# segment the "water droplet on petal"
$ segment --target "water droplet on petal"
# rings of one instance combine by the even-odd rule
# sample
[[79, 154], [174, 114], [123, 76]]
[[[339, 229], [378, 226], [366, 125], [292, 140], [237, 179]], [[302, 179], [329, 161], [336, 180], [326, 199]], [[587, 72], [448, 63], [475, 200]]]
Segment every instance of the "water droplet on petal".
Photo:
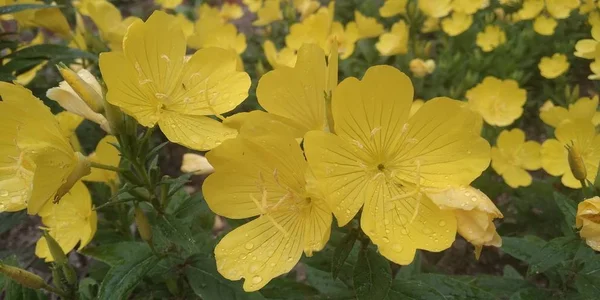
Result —
[[399, 244], [395, 244], [392, 246], [392, 250], [393, 250], [397, 252], [401, 252], [403, 249], [403, 247]]
[[6, 190], [0, 190], [0, 196], [4, 197], [8, 196], [9, 192]]
[[389, 243], [389, 239], [387, 237], [383, 237], [382, 239], [385, 243]]
[[442, 220], [443, 221], [441, 221], [437, 224], [441, 227], [444, 227], [446, 224], [446, 222]]
[[252, 283], [257, 284], [261, 282], [263, 281], [261, 280], [263, 280], [261, 276], [256, 275], [256, 277], [255, 275], [252, 279]]
[[246, 243], [245, 247], [247, 250], [251, 250], [254, 246], [253, 243], [249, 243], [251, 242], [247, 243]]

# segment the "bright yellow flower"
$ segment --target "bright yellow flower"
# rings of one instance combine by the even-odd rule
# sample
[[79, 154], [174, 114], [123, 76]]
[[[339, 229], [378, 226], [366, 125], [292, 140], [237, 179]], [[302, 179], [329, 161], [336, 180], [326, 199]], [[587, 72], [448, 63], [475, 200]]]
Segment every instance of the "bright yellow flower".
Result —
[[84, 119], [83, 117], [67, 111], [63, 111], [55, 115], [63, 136], [68, 139], [70, 143], [74, 150], [78, 152], [82, 152], [82, 148], [76, 133], [76, 129], [80, 126]]
[[484, 52], [489, 52], [493, 50], [506, 42], [506, 35], [504, 31], [500, 27], [496, 25], [487, 25], [484, 30], [484, 31], [477, 34], [476, 43]]
[[124, 41], [123, 52], [105, 52], [100, 54], [100, 68], [108, 88], [107, 101], [133, 117], [143, 126], [152, 127], [158, 124], [165, 135], [171, 141], [196, 150], [208, 150], [220, 144], [223, 140], [235, 137], [237, 132], [208, 117], [210, 115], [219, 115], [233, 109], [245, 99], [250, 85], [250, 78], [246, 73], [236, 71], [238, 57], [230, 51], [217, 48], [209, 48], [198, 50], [189, 59], [185, 57], [186, 51], [186, 41], [181, 28], [176, 26], [175, 17], [160, 11], [155, 11], [146, 22], [136, 21], [129, 28]]
[[296, 64], [297, 56], [296, 51], [292, 49], [285, 47], [278, 52], [273, 42], [267, 39], [263, 45], [264, 52], [267, 60], [273, 69], [284, 67], [292, 67]]
[[[198, 49], [214, 47], [229, 50], [233, 50], [236, 54], [241, 54], [245, 51], [247, 46], [246, 41], [246, 37], [243, 33], [239, 33], [234, 24], [224, 24], [212, 28], [208, 33], [205, 29], [203, 33], [198, 34], [198, 29], [196, 34], [192, 35], [188, 40], [189, 47]], [[199, 28], [198, 24], [201, 25], [204, 23], [199, 22], [195, 28]]]
[[578, 119], [570, 122], [563, 122], [556, 128], [555, 133], [556, 139], [549, 139], [544, 142], [541, 149], [542, 161], [542, 165], [545, 171], [554, 176], [562, 176], [561, 180], [564, 185], [571, 188], [581, 188], [581, 182], [575, 178], [569, 166], [567, 146], [577, 149], [584, 163], [587, 174], [587, 179], [594, 183], [600, 161], [600, 135], [596, 134], [595, 126], [588, 120]]
[[[324, 94], [329, 94], [335, 85], [328, 86], [328, 66], [325, 60], [325, 54], [321, 48], [313, 44], [305, 44], [298, 52], [298, 58], [294, 68], [278, 68], [262, 76], [259, 82], [256, 92], [259, 104], [270, 113], [290, 119], [303, 129], [303, 133], [312, 130], [327, 130], [327, 123]], [[335, 68], [337, 73], [337, 62], [330, 64], [329, 68]]]
[[[456, 12], [472, 15], [480, 9], [484, 8], [488, 5], [489, 5], [489, 0], [454, 0], [452, 3], [452, 7], [455, 13]], [[486, 4], [487, 1], [487, 5]]]
[[595, 59], [596, 57], [600, 57], [600, 26], [592, 26], [591, 32], [593, 39], [586, 39], [580, 40], [576, 43], [574, 55], [581, 58], [590, 59]]
[[[97, 163], [117, 168], [119, 167], [121, 157], [118, 150], [112, 145], [118, 145], [117, 139], [113, 136], [107, 135], [99, 141], [95, 151], [88, 156], [91, 162]], [[118, 180], [118, 175], [116, 172], [102, 169], [93, 168], [90, 174], [82, 179], [83, 181], [97, 182], [101, 182], [109, 184], [115, 184]]]
[[221, 8], [220, 13], [220, 15], [223, 19], [228, 20], [236, 20], [241, 18], [244, 14], [242, 7], [238, 4], [225, 2]]
[[540, 69], [540, 73], [543, 77], [548, 79], [552, 79], [556, 78], [561, 75], [567, 71], [569, 67], [569, 63], [567, 59], [567, 55], [556, 53], [551, 57], [542, 57], [538, 65], [539, 69]]
[[596, 11], [592, 11], [588, 16], [588, 22], [592, 27], [600, 25], [600, 11], [594, 10]]
[[533, 19], [539, 15], [543, 10], [545, 6], [544, 0], [523, 0], [522, 6], [517, 13], [520, 19], [523, 20], [529, 20]]
[[[345, 30], [343, 25], [338, 22], [334, 22], [331, 27], [331, 32], [329, 36], [330, 43], [325, 44], [328, 46], [333, 42], [338, 43], [338, 49], [340, 57], [343, 60], [351, 56], [354, 52], [355, 47], [356, 43], [359, 38], [359, 33], [355, 22], [347, 22]], [[329, 47], [326, 47], [325, 52], [329, 54]]]
[[498, 174], [502, 176], [504, 180], [510, 187], [515, 188], [523, 186], [529, 186], [532, 182], [532, 176], [525, 170], [536, 170], [541, 168], [540, 144], [534, 141], [525, 141], [525, 133], [520, 129], [516, 128], [511, 130], [503, 130], [498, 137], [496, 144], [491, 151], [492, 167]]
[[596, 126], [600, 125], [600, 112], [597, 110], [599, 101], [597, 95], [591, 98], [587, 97], [583, 97], [579, 99], [573, 104], [569, 104], [568, 109], [559, 106], [555, 106], [550, 100], [546, 101], [540, 109], [540, 117], [543, 122], [548, 125], [555, 128], [561, 124], [568, 121], [573, 121], [578, 119], [589, 120]]
[[255, 13], [256, 12], [261, 8], [263, 4], [263, 0], [245, 0], [241, 1], [248, 7], [248, 10]]
[[173, 9], [182, 4], [182, 0], [155, 0], [157, 4], [163, 8], [169, 9]]
[[488, 124], [498, 126], [507, 126], [511, 124], [523, 114], [523, 106], [526, 101], [526, 90], [520, 89], [517, 82], [513, 80], [501, 80], [494, 77], [486, 77], [481, 83], [467, 91], [466, 96], [471, 107], [475, 111], [479, 113]]
[[418, 78], [421, 78], [432, 73], [435, 69], [435, 61], [431, 59], [429, 59], [425, 61], [419, 58], [414, 59], [409, 62], [409, 67], [414, 76]]
[[550, 15], [557, 19], [564, 19], [568, 18], [572, 10], [578, 8], [580, 4], [580, 0], [545, 0], [546, 9]]
[[316, 13], [309, 16], [300, 23], [293, 24], [290, 28], [290, 32], [285, 39], [287, 47], [297, 50], [305, 44], [315, 44], [319, 46], [324, 50], [328, 49], [328, 45], [332, 26], [332, 21], [330, 12], [326, 9], [321, 9]]
[[379, 10], [380, 15], [383, 17], [392, 17], [401, 14], [405, 14], [406, 12], [406, 7], [408, 0], [386, 0], [383, 5]]
[[186, 38], [188, 38], [194, 34], [195, 28], [194, 29], [194, 24], [185, 14], [179, 13], [175, 15], [176, 19], [177, 26], [181, 26], [181, 27]]
[[600, 197], [596, 196], [592, 198], [586, 199], [578, 204], [576, 219], [576, 226], [580, 229], [579, 233], [581, 238], [585, 239], [587, 245], [596, 251], [600, 251]]
[[444, 32], [451, 36], [456, 36], [464, 32], [469, 29], [472, 24], [473, 20], [472, 15], [468, 15], [463, 13], [458, 13], [454, 12], [450, 17], [444, 18], [441, 22], [441, 26]]
[[544, 15], [539, 15], [535, 20], [533, 25], [534, 31], [541, 35], [550, 36], [554, 34], [555, 30], [556, 27], [558, 23], [557, 22], [554, 18], [548, 17]]
[[[44, 28], [57, 34], [63, 38], [68, 39], [71, 37], [71, 29], [66, 18], [62, 13], [59, 8], [45, 8], [43, 9], [37, 9], [23, 10], [13, 14], [12, 17], [16, 20], [19, 27], [26, 28], [32, 28], [39, 27]], [[47, 4], [42, 1], [30, 0], [8, 0], [4, 5], [29, 4]]]
[[422, 0], [418, 1], [418, 8], [427, 16], [434, 18], [441, 18], [446, 16], [450, 13], [452, 9], [451, 2], [453, 0]]
[[303, 19], [312, 14], [320, 7], [320, 2], [315, 0], [293, 0], [293, 4], [296, 9], [300, 14], [300, 18]]
[[382, 56], [388, 56], [400, 54], [406, 54], [408, 50], [409, 28], [403, 20], [399, 20], [398, 22], [393, 25], [389, 33], [384, 33], [379, 36], [379, 41], [375, 45], [376, 48]]
[[0, 82], [0, 117], [1, 121], [0, 126], [0, 195], [0, 211], [16, 211], [27, 207], [29, 214], [37, 214], [46, 203], [60, 200], [79, 179], [89, 173], [90, 169], [89, 163], [85, 157], [79, 153], [74, 152], [57, 121], [48, 108], [28, 90], [21, 86], [8, 83]]
[[192, 173], [195, 175], [206, 175], [210, 174], [214, 172], [214, 168], [208, 161], [206, 157], [198, 154], [190, 153], [186, 153], [183, 155], [182, 162], [181, 171], [185, 173]]
[[106, 117], [101, 113], [104, 109], [103, 102], [103, 93], [102, 88], [94, 75], [85, 69], [81, 69], [76, 73], [67, 68], [60, 67], [65, 80], [60, 82], [58, 87], [50, 88], [45, 95], [51, 100], [58, 102], [59, 105], [69, 112], [76, 114], [100, 125], [102, 129], [111, 134], [111, 129]]
[[276, 21], [283, 20], [283, 16], [280, 4], [280, 0], [265, 0], [264, 6], [257, 11], [257, 15], [258, 19], [252, 23], [255, 26], [265, 26], [270, 24]]
[[[96, 232], [97, 226], [97, 213], [92, 208], [92, 200], [86, 185], [79, 181], [73, 187], [63, 198], [60, 202], [56, 204], [50, 203], [46, 204], [39, 213], [43, 225], [48, 229], [48, 233], [53, 237], [60, 246], [65, 254], [74, 249], [77, 244], [79, 244], [78, 250], [80, 250], [91, 242]], [[54, 261], [44, 237], [41, 237], [36, 244], [35, 254], [40, 258], [44, 258], [46, 262], [50, 262]]]
[[215, 167], [215, 172], [207, 178], [203, 186], [203, 193], [210, 208], [217, 214], [228, 218], [239, 219], [258, 217], [226, 234], [216, 247], [215, 252], [218, 271], [226, 278], [232, 280], [245, 279], [243, 285], [244, 291], [254, 291], [263, 287], [273, 278], [290, 271], [299, 261], [303, 252], [308, 256], [324, 247], [330, 236], [332, 215], [309, 171], [301, 149], [293, 137], [269, 135], [250, 138], [242, 136], [227, 141], [207, 154], [208, 161]]
[[109, 2], [107, 1], [93, 1], [87, 3], [87, 9], [90, 17], [97, 27], [103, 40], [108, 43], [109, 46], [112, 51], [116, 51], [121, 50], [124, 37], [128, 27], [140, 18], [135, 17], [128, 17], [123, 19], [119, 9]]
[[359, 11], [355, 11], [354, 16], [355, 14], [355, 20], [358, 30], [359, 36], [362, 40], [362, 38], [370, 38], [380, 36], [385, 30], [382, 24], [378, 23], [376, 18], [372, 17], [363, 16]]
[[429, 33], [437, 31], [440, 29], [440, 22], [438, 18], [429, 17], [424, 21], [423, 26], [421, 29], [421, 32], [425, 33]]
[[484, 246], [502, 247], [502, 242], [501, 238], [496, 231], [496, 227], [493, 220], [497, 218], [503, 218], [502, 214], [494, 204], [489, 197], [479, 190], [469, 186], [463, 187], [452, 188], [436, 194], [430, 194], [432, 201], [444, 210], [452, 210], [456, 216], [458, 233], [469, 242], [475, 246], [475, 254], [477, 260]]
[[377, 247], [381, 254], [396, 263], [406, 265], [412, 261], [417, 248], [436, 252], [448, 248], [456, 237], [456, 218], [451, 211], [440, 210], [428, 197], [426, 193], [469, 184], [489, 165], [490, 146], [474, 129], [479, 117], [462, 102], [445, 98], [438, 98], [427, 101], [410, 119], [409, 114], [413, 97], [413, 88], [409, 78], [395, 68], [388, 66], [376, 66], [368, 69], [362, 80], [351, 77], [340, 83], [333, 94], [332, 109], [336, 135], [320, 131], [310, 131], [305, 137], [304, 144], [306, 157], [317, 180], [322, 184], [326, 198], [340, 226], [347, 225], [362, 207], [361, 227]]

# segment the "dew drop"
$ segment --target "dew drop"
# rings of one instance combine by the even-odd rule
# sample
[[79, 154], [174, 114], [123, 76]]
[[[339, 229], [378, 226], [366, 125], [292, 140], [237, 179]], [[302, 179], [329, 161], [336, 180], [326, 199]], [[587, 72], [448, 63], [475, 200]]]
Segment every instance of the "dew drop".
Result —
[[0, 196], [4, 197], [8, 196], [9, 192], [6, 190], [0, 190]]
[[401, 252], [403, 249], [403, 247], [399, 244], [395, 244], [392, 246], [392, 250], [393, 250], [397, 252]]
[[261, 276], [256, 275], [256, 277], [255, 275], [252, 279], [252, 283], [257, 284], [261, 282], [263, 281], [261, 280], [263, 280]]
[[441, 227], [444, 227], [446, 224], [446, 222], [442, 220], [443, 221], [441, 221], [437, 224]]
[[251, 250], [254, 246], [253, 244], [249, 242], [250, 243], [246, 243], [245, 247], [247, 250]]
[[478, 201], [477, 200], [477, 198], [475, 197], [471, 197], [471, 201], [474, 202]]
[[400, 232], [405, 235], [408, 234], [408, 230], [404, 228], [403, 229], [402, 228]]
[[260, 266], [260, 264], [258, 263], [254, 263], [250, 265], [248, 271], [251, 273], [255, 273], [259, 270]]
[[388, 238], [387, 237], [383, 237], [382, 239], [385, 243], [389, 243], [390, 242]]

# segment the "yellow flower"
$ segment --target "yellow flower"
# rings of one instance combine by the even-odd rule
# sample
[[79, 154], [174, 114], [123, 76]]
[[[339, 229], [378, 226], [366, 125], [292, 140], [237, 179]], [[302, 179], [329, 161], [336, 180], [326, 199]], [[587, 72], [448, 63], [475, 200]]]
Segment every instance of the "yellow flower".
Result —
[[283, 20], [283, 16], [280, 5], [280, 0], [265, 0], [264, 6], [257, 11], [258, 19], [252, 23], [255, 26], [265, 26], [270, 24], [276, 21]]
[[579, 99], [574, 103], [569, 105], [568, 110], [566, 108], [554, 106], [551, 102], [544, 110], [540, 111], [540, 117], [543, 122], [548, 125], [555, 128], [566, 122], [571, 122], [577, 120], [582, 120], [591, 121], [595, 126], [600, 125], [600, 121], [597, 116], [600, 114], [597, 110], [599, 101], [598, 96], [594, 96], [592, 99], [585, 97]]
[[529, 20], [533, 19], [539, 15], [543, 10], [545, 6], [544, 0], [523, 0], [522, 6], [517, 12], [518, 17], [519, 15], [520, 20]]
[[355, 20], [358, 30], [359, 36], [362, 40], [362, 38], [370, 38], [380, 36], [385, 31], [383, 25], [377, 22], [376, 18], [372, 17], [363, 16], [359, 11], [355, 11], [354, 16], [355, 14]]
[[484, 30], [484, 31], [477, 34], [476, 43], [484, 52], [489, 52], [493, 50], [506, 42], [506, 35], [504, 31], [498, 26], [494, 25], [487, 25]]
[[[327, 82], [328, 68], [325, 59], [325, 54], [321, 48], [313, 44], [305, 44], [298, 52], [298, 58], [294, 68], [278, 68], [262, 76], [259, 82], [256, 92], [259, 104], [270, 113], [292, 120], [304, 133], [311, 130], [327, 130], [327, 125], [325, 102], [325, 94], [329, 94], [335, 85], [329, 87]], [[337, 63], [330, 63], [330, 68], [334, 67], [337, 74]]]
[[452, 7], [455, 13], [456, 12], [463, 13], [471, 15], [478, 11], [480, 9], [485, 8], [488, 4], [489, 6], [489, 0], [454, 0], [452, 3]]
[[76, 130], [83, 121], [84, 119], [83, 117], [67, 111], [63, 111], [55, 115], [63, 136], [68, 139], [73, 149], [78, 152], [82, 152], [82, 148], [76, 133]]
[[479, 190], [469, 186], [463, 187], [452, 188], [436, 194], [430, 194], [432, 201], [442, 209], [454, 211], [457, 221], [457, 230], [459, 234], [469, 242], [475, 246], [475, 254], [478, 260], [483, 246], [487, 246], [502, 247], [502, 242], [501, 238], [496, 231], [496, 227], [493, 220], [497, 218], [503, 218], [502, 214], [494, 204], [489, 197]]
[[585, 239], [587, 245], [596, 251], [600, 251], [600, 197], [596, 196], [592, 198], [586, 199], [578, 204], [576, 219], [576, 226], [580, 229], [579, 233], [581, 238]]
[[312, 14], [320, 7], [320, 2], [315, 0], [293, 0], [293, 4], [296, 9], [300, 14], [300, 18], [303, 19]]
[[539, 15], [535, 20], [533, 25], [534, 31], [541, 35], [550, 36], [554, 34], [555, 30], [556, 27], [558, 23], [557, 22], [554, 18], [548, 17], [544, 15]]
[[248, 10], [255, 13], [256, 12], [261, 8], [263, 4], [263, 0], [245, 0], [241, 1], [248, 7]]
[[580, 40], [576, 43], [574, 55], [581, 58], [590, 59], [595, 59], [596, 57], [600, 57], [600, 26], [592, 26], [591, 32], [593, 39], [586, 39]]
[[421, 0], [417, 2], [419, 8], [426, 16], [434, 18], [440, 18], [444, 17], [448, 15], [452, 9], [451, 0]]
[[440, 29], [440, 23], [438, 18], [437, 18], [430, 17], [426, 18], [421, 29], [421, 32], [425, 33], [429, 33], [437, 31]]
[[521, 130], [516, 128], [511, 130], [503, 130], [498, 137], [496, 144], [491, 151], [492, 167], [498, 174], [502, 176], [504, 180], [510, 187], [515, 188], [522, 186], [529, 186], [532, 182], [532, 176], [525, 170], [536, 170], [541, 168], [540, 144], [534, 141], [525, 141], [525, 133]]
[[[16, 13], [12, 14], [13, 18], [16, 20], [19, 27], [26, 28], [32, 28], [39, 27], [44, 28], [57, 34], [63, 38], [68, 39], [71, 37], [71, 29], [66, 18], [62, 13], [59, 8], [46, 8], [42, 9], [37, 9], [23, 10]], [[31, 4], [47, 4], [42, 1], [28, 0], [8, 0], [4, 5]]]
[[242, 7], [238, 4], [225, 2], [221, 8], [220, 13], [220, 15], [223, 19], [228, 20], [236, 20], [241, 18], [244, 14]]
[[182, 0], [155, 0], [157, 4], [163, 8], [168, 9], [173, 9], [182, 4]]
[[408, 50], [409, 28], [403, 20], [400, 20], [392, 26], [390, 33], [384, 33], [379, 36], [379, 41], [375, 45], [376, 48], [382, 56], [390, 56], [400, 54], [406, 54]]
[[290, 32], [285, 39], [287, 47], [297, 50], [305, 44], [316, 44], [324, 50], [327, 50], [332, 26], [332, 17], [328, 9], [321, 9], [316, 13], [309, 16], [300, 23], [293, 24], [290, 28]]
[[583, 14], [587, 14], [593, 11], [597, 8], [596, 0], [585, 0], [581, 1], [583, 2], [579, 7], [579, 13], [583, 15]]
[[245, 279], [243, 285], [244, 291], [254, 291], [260, 289], [275, 277], [288, 272], [299, 262], [303, 252], [308, 256], [324, 247], [330, 236], [332, 218], [331, 213], [309, 171], [301, 149], [293, 137], [269, 135], [247, 138], [241, 135], [237, 138], [227, 141], [207, 154], [208, 161], [215, 167], [215, 172], [207, 178], [203, 186], [203, 193], [209, 206], [216, 214], [233, 219], [257, 218], [235, 229], [224, 236], [215, 249], [215, 254], [218, 271], [226, 278], [232, 280]]
[[414, 76], [418, 78], [421, 78], [432, 73], [435, 69], [435, 61], [431, 59], [429, 59], [425, 61], [419, 58], [410, 61], [409, 66], [410, 69]]
[[467, 91], [466, 96], [470, 105], [474, 111], [478, 112], [488, 124], [498, 126], [507, 126], [511, 124], [523, 114], [523, 105], [525, 104], [527, 95], [525, 89], [520, 89], [517, 82], [513, 80], [501, 80], [494, 77], [486, 77], [481, 83]]
[[441, 21], [441, 25], [444, 32], [451, 36], [456, 36], [464, 32], [469, 29], [472, 24], [473, 20], [472, 15], [468, 15], [463, 13], [459, 13], [455, 12], [449, 17], [445, 18]]
[[85, 69], [81, 69], [76, 73], [69, 69], [64, 67], [59, 67], [65, 80], [60, 82], [58, 87], [50, 88], [45, 95], [50, 99], [57, 102], [62, 107], [66, 110], [96, 123], [100, 125], [102, 129], [111, 134], [111, 128], [105, 116], [101, 114], [104, 109], [103, 103], [104, 101], [102, 88], [94, 75]]
[[264, 52], [267, 60], [273, 69], [284, 67], [294, 67], [297, 59], [297, 55], [295, 50], [285, 47], [278, 52], [273, 42], [267, 39], [263, 45]]
[[556, 53], [551, 57], [542, 57], [538, 65], [540, 72], [543, 77], [548, 79], [552, 79], [556, 78], [561, 75], [567, 71], [569, 67], [569, 63], [566, 56], [567, 55]]
[[555, 133], [556, 139], [549, 139], [544, 142], [541, 149], [542, 161], [542, 165], [545, 171], [554, 176], [562, 176], [561, 180], [564, 185], [571, 188], [581, 188], [581, 182], [574, 177], [569, 165], [568, 153], [567, 146], [576, 149], [584, 164], [587, 171], [587, 180], [594, 182], [600, 161], [600, 135], [596, 134], [595, 126], [588, 120], [579, 119], [569, 122], [563, 122], [556, 128]]
[[103, 40], [108, 43], [111, 50], [116, 51], [121, 50], [124, 37], [128, 27], [136, 21], [141, 20], [136, 17], [128, 17], [123, 19], [119, 9], [109, 2], [107, 1], [92, 1], [87, 3], [87, 9], [90, 17], [97, 27]]
[[406, 7], [408, 0], [386, 0], [383, 5], [379, 10], [380, 15], [383, 17], [393, 17], [393, 16], [406, 13]]
[[[222, 24], [211, 29], [210, 32], [206, 32], [199, 34], [198, 33], [191, 36], [188, 41], [189, 47], [198, 49], [214, 47], [229, 50], [233, 50], [236, 54], [241, 54], [245, 51], [247, 46], [246, 41], [246, 36], [242, 33], [238, 33], [237, 28], [232, 24]], [[196, 23], [201, 25], [203, 23]]]
[[427, 101], [410, 119], [409, 114], [413, 98], [413, 88], [409, 78], [395, 68], [388, 66], [376, 66], [368, 69], [362, 80], [351, 77], [340, 83], [333, 94], [332, 110], [336, 135], [320, 131], [310, 131], [305, 137], [304, 144], [306, 157], [317, 180], [322, 184], [326, 198], [336, 217], [340, 226], [347, 225], [362, 207], [361, 227], [377, 247], [381, 254], [396, 263], [406, 265], [412, 261], [417, 248], [436, 252], [448, 248], [456, 237], [456, 218], [451, 211], [440, 210], [427, 195], [427, 191], [435, 191], [470, 184], [489, 164], [490, 146], [474, 129], [479, 117], [462, 102], [445, 98], [438, 98]]
[[545, 0], [546, 9], [550, 15], [557, 19], [564, 19], [568, 18], [572, 10], [578, 8], [580, 4], [580, 0]]
[[177, 26], [181, 26], [181, 27], [186, 38], [188, 38], [194, 34], [194, 23], [190, 20], [188, 18], [185, 14], [179, 13], [175, 15], [176, 19]]
[[[117, 139], [113, 136], [107, 135], [99, 141], [95, 151], [88, 156], [91, 162], [97, 163], [113, 167], [118, 168], [120, 163], [120, 156], [119, 152], [114, 145], [118, 145]], [[102, 182], [110, 185], [118, 182], [118, 176], [116, 172], [102, 169], [93, 168], [90, 174], [82, 179], [83, 181], [98, 182]]]
[[[359, 38], [359, 35], [356, 23], [352, 22], [347, 23], [345, 30], [343, 25], [338, 22], [334, 22], [331, 28], [331, 32], [328, 38], [330, 42], [325, 45], [328, 46], [335, 42], [338, 44], [339, 58], [343, 60], [351, 56], [354, 52], [355, 47], [356, 43]], [[328, 53], [330, 52], [330, 47], [326, 47], [325, 52]]]
[[29, 214], [37, 214], [46, 203], [60, 200], [79, 179], [89, 173], [90, 169], [89, 163], [85, 157], [79, 153], [74, 152], [57, 121], [48, 108], [28, 90], [21, 86], [0, 82], [0, 117], [1, 121], [0, 126], [0, 153], [3, 158], [0, 162], [0, 211], [13, 211], [20, 210], [26, 207]]
[[237, 56], [230, 51], [217, 48], [209, 48], [198, 50], [189, 59], [185, 57], [186, 51], [186, 41], [181, 28], [176, 26], [175, 18], [161, 11], [155, 11], [146, 22], [136, 21], [129, 27], [124, 41], [123, 52], [105, 52], [100, 54], [100, 68], [108, 88], [107, 101], [133, 117], [143, 126], [152, 127], [158, 124], [165, 135], [171, 141], [196, 150], [210, 150], [226, 139], [236, 137], [236, 131], [207, 116], [219, 115], [233, 109], [245, 99], [250, 85], [250, 78], [246, 73], [236, 71]]
[[[48, 229], [48, 233], [53, 237], [60, 246], [64, 253], [68, 253], [72, 250], [79, 244], [77, 250], [80, 250], [91, 242], [96, 232], [97, 226], [97, 216], [96, 211], [92, 210], [92, 200], [89, 192], [86, 186], [80, 181], [73, 186], [70, 192], [66, 194], [60, 202], [56, 204], [49, 203], [43, 207], [39, 213], [43, 225]], [[54, 261], [44, 237], [41, 237], [36, 244], [35, 254], [39, 257], [45, 259], [46, 263]]]
[[588, 22], [592, 27], [595, 26], [600, 25], [600, 11], [596, 11], [598, 10], [591, 12], [588, 16]]
[[206, 157], [198, 154], [190, 153], [184, 153], [182, 161], [181, 171], [185, 173], [192, 173], [195, 175], [206, 175], [210, 174], [214, 172], [214, 168], [208, 161]]

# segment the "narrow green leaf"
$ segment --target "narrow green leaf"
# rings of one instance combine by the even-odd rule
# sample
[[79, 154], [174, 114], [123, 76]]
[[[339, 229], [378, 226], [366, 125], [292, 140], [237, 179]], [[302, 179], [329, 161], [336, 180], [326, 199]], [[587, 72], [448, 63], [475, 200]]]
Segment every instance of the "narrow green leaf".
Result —
[[570, 237], [560, 237], [549, 241], [536, 255], [531, 258], [529, 272], [530, 274], [541, 273], [569, 259], [573, 258], [579, 246], [579, 239]]
[[109, 270], [101, 284], [98, 296], [98, 300], [126, 299], [131, 292], [139, 283], [146, 274], [160, 262], [161, 258], [151, 254], [145, 256], [137, 255], [136, 258], [129, 261], [123, 261], [121, 264], [114, 266]]
[[195, 256], [192, 263], [186, 268], [185, 273], [189, 283], [195, 294], [205, 300], [217, 300], [221, 299], [236, 300], [244, 300], [246, 299], [255, 300], [265, 299], [261, 294], [256, 292], [250, 293], [244, 292], [241, 286], [241, 282], [236, 282], [230, 281], [222, 277], [218, 272], [216, 268], [216, 264], [213, 258]]
[[573, 229], [575, 226], [575, 218], [577, 210], [576, 203], [564, 195], [558, 192], [554, 192], [554, 199], [558, 207], [565, 217], [565, 221], [568, 227]]
[[147, 244], [139, 242], [127, 241], [129, 242], [121, 242], [85, 248], [79, 252], [84, 255], [85, 255], [114, 267], [124, 262], [134, 259], [139, 256], [147, 257], [151, 255], [151, 251]]
[[163, 215], [158, 218], [157, 223], [155, 227], [159, 229], [164, 237], [165, 237], [171, 242], [181, 247], [189, 254], [197, 253], [199, 250], [199, 246], [193, 236], [188, 226], [187, 226], [180, 220], [170, 215]]
[[16, 5], [12, 5], [0, 6], [0, 15], [15, 13], [26, 10], [37, 9], [51, 8], [55, 8], [59, 6], [52, 5], [40, 4], [14, 4]]
[[353, 274], [354, 289], [358, 300], [364, 299], [373, 300], [385, 299], [392, 283], [392, 278], [390, 266], [388, 261], [373, 250], [368, 248], [362, 248], [359, 253]]
[[332, 258], [331, 272], [334, 279], [337, 277], [344, 264], [351, 252], [354, 246], [356, 240], [358, 236], [358, 231], [353, 229], [347, 234], [346, 234], [335, 249]]

